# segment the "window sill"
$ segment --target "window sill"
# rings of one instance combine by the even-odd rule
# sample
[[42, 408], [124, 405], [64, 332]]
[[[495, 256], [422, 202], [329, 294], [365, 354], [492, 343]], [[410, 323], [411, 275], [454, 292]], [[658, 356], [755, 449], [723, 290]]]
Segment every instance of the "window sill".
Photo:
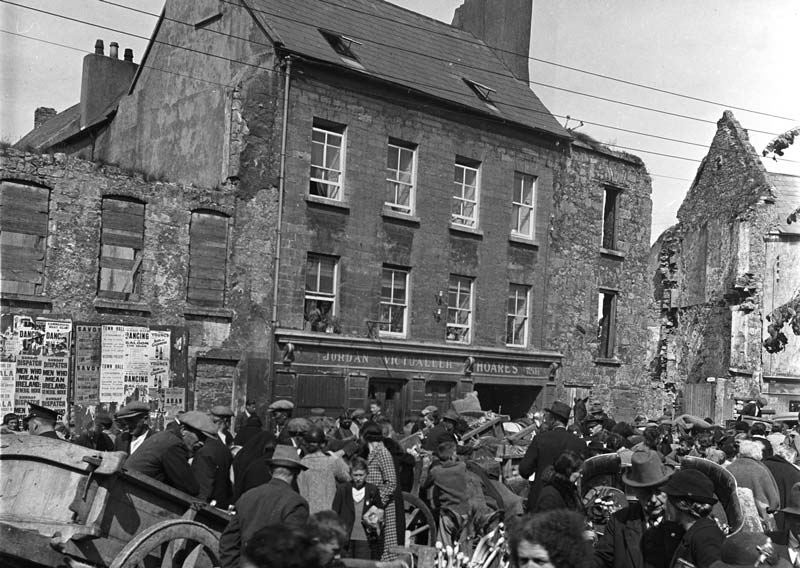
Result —
[[9, 303], [34, 304], [45, 306], [52, 306], [52, 300], [48, 296], [11, 293], [4, 292], [0, 294], [0, 298], [4, 303], [8, 302]]
[[409, 214], [403, 213], [399, 211], [393, 210], [391, 207], [384, 204], [383, 208], [381, 213], [384, 218], [386, 218], [403, 222], [410, 224], [419, 225], [420, 221], [419, 217]]
[[604, 358], [598, 357], [594, 359], [594, 363], [599, 366], [618, 367], [622, 366], [622, 361], [621, 361], [615, 357], [613, 358]]
[[620, 260], [625, 260], [625, 253], [618, 250], [612, 249], [607, 249], [600, 246], [600, 254], [604, 256]]
[[340, 210], [344, 212], [349, 212], [350, 208], [349, 203], [342, 201], [318, 196], [307, 194], [305, 198], [307, 203], [320, 205]]
[[451, 222], [449, 226], [450, 231], [453, 232], [462, 233], [470, 236], [479, 238], [483, 238], [484, 234], [482, 230], [461, 225], [455, 224]]
[[220, 308], [186, 305], [183, 312], [185, 318], [187, 316], [197, 318], [214, 318], [231, 320], [233, 316], [233, 310], [226, 308]]
[[509, 237], [509, 241], [513, 244], [520, 245], [534, 249], [539, 249], [539, 243], [531, 239], [517, 235], [511, 234]]
[[115, 311], [130, 311], [143, 313], [147, 314], [151, 314], [151, 308], [149, 304], [142, 302], [129, 301], [108, 299], [104, 298], [95, 298], [93, 304], [96, 310]]

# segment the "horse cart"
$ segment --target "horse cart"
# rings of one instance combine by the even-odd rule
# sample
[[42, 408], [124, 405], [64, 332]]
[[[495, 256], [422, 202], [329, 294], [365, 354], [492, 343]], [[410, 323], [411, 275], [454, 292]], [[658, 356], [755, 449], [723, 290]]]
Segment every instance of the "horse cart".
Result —
[[96, 567], [118, 568], [151, 567], [169, 568], [210, 567], [217, 565], [218, 538], [229, 519], [229, 515], [156, 480], [124, 468], [125, 453], [97, 451], [57, 440], [36, 436], [5, 434], [0, 439], [0, 565], [17, 568], [52, 566], [77, 568]]

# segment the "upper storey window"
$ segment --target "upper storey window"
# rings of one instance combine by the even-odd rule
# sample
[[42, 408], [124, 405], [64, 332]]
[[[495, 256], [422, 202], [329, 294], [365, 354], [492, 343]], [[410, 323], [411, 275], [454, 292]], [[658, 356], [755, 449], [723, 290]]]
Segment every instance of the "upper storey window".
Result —
[[512, 234], [521, 237], [528, 239], [533, 239], [534, 235], [535, 194], [536, 188], [536, 177], [529, 175], [515, 172], [514, 179], [514, 188], [512, 200]]
[[618, 213], [621, 190], [611, 187], [605, 187], [603, 194], [602, 244], [603, 249], [618, 250]]
[[0, 289], [5, 293], [28, 295], [44, 295], [44, 279], [45, 255], [47, 243], [49, 210], [49, 190], [46, 188], [4, 180], [0, 185], [0, 274], [2, 278]]
[[98, 293], [99, 297], [121, 300], [138, 300], [141, 286], [141, 272], [144, 242], [144, 217], [145, 207], [144, 203], [129, 198], [105, 197], [102, 201], [102, 221], [100, 267]]
[[387, 150], [387, 190], [386, 203], [392, 210], [411, 215], [413, 214], [415, 186], [416, 150], [413, 145], [390, 139]]
[[474, 229], [478, 227], [479, 179], [479, 163], [458, 156], [455, 163], [454, 176], [454, 189], [452, 205], [452, 223]]
[[345, 128], [315, 121], [312, 133], [312, 143], [310, 177], [310, 195], [339, 201], [343, 200], [343, 181], [345, 138]]

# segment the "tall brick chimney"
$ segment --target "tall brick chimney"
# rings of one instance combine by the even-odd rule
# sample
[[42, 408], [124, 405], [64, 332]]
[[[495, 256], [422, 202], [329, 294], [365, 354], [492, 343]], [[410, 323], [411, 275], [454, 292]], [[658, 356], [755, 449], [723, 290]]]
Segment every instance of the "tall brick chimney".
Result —
[[133, 63], [132, 52], [129, 60], [127, 50], [125, 60], [118, 59], [118, 46], [116, 42], [112, 42], [109, 56], [105, 56], [103, 41], [98, 39], [95, 45], [95, 52], [84, 57], [83, 64], [80, 104], [80, 127], [84, 128], [104, 118], [103, 113], [108, 110], [109, 105], [123, 96], [129, 87], [138, 68], [137, 64]]
[[56, 116], [57, 112], [54, 108], [44, 107], [39, 107], [35, 109], [34, 116], [34, 128], [37, 128], [55, 116]]
[[517, 78], [527, 83], [529, 79], [528, 61], [531, 33], [533, 0], [464, 0], [464, 4], [456, 9], [452, 25], [458, 28], [471, 33], [493, 48], [499, 57]]

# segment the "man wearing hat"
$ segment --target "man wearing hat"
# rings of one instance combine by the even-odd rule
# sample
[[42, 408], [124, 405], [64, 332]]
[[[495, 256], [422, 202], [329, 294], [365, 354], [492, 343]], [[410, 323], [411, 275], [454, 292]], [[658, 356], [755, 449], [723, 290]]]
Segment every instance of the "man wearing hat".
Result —
[[179, 416], [180, 427], [164, 430], [154, 434], [145, 440], [137, 451], [129, 457], [125, 464], [126, 469], [137, 471], [194, 496], [199, 495], [200, 487], [188, 461], [207, 437], [216, 437], [216, 427], [207, 414], [199, 411], [188, 411]]
[[294, 409], [294, 404], [290, 401], [285, 399], [281, 399], [275, 401], [269, 405], [268, 410], [271, 416], [270, 427], [273, 434], [280, 437], [281, 432], [291, 417]]
[[110, 414], [102, 412], [98, 412], [95, 416], [94, 420], [90, 423], [86, 431], [75, 439], [74, 443], [82, 446], [101, 451], [114, 451], [114, 442], [106, 432], [111, 427], [113, 420]]
[[123, 451], [131, 455], [138, 450], [144, 441], [154, 434], [148, 424], [150, 408], [148, 404], [140, 401], [134, 401], [124, 406], [115, 413], [115, 417], [122, 431], [116, 438], [114, 448], [115, 451]]
[[454, 430], [460, 419], [460, 417], [454, 409], [448, 409], [442, 416], [440, 422], [430, 429], [423, 442], [423, 448], [428, 451], [432, 452], [436, 452], [440, 443], [446, 439], [452, 439]]
[[[233, 495], [233, 490], [230, 473], [233, 458], [231, 452], [219, 436], [221, 432], [218, 416], [212, 413], [209, 417], [214, 427], [213, 431], [206, 432], [206, 437], [202, 446], [195, 453], [191, 466], [199, 485], [200, 490], [198, 498], [214, 505], [219, 508], [226, 509], [232, 503]], [[223, 409], [215, 407], [218, 412]]]
[[800, 566], [800, 482], [793, 484], [788, 497], [786, 506], [780, 509], [784, 517], [784, 530], [766, 533], [776, 545], [787, 546], [786, 556], [791, 562], [793, 566]]
[[234, 443], [233, 436], [230, 431], [231, 419], [234, 415], [233, 411], [228, 406], [222, 405], [216, 405], [211, 408], [210, 413], [212, 421], [217, 424], [218, 430], [217, 434], [219, 438], [227, 448], [232, 447]]
[[236, 512], [223, 532], [219, 542], [220, 562], [221, 568], [239, 568], [241, 552], [255, 532], [267, 526], [280, 525], [299, 528], [305, 525], [309, 516], [308, 502], [293, 489], [298, 474], [307, 468], [300, 461], [297, 451], [293, 446], [277, 445], [272, 457], [267, 462], [271, 467], [272, 476], [269, 482], [249, 490], [242, 495], [236, 503]]
[[548, 427], [546, 431], [540, 433], [534, 437], [519, 465], [519, 473], [524, 478], [530, 478], [531, 474], [536, 474], [531, 486], [527, 503], [530, 511], [538, 499], [543, 483], [543, 471], [553, 464], [558, 456], [566, 450], [571, 450], [584, 459], [588, 456], [587, 446], [581, 439], [566, 430], [566, 426], [571, 412], [570, 407], [562, 402], [556, 401], [546, 410], [545, 423]]
[[355, 437], [359, 437], [361, 427], [368, 421], [368, 417], [366, 411], [361, 408], [357, 408], [352, 411], [350, 415], [352, 420], [351, 427]]
[[626, 508], [618, 511], [611, 516], [602, 535], [596, 545], [592, 567], [597, 568], [667, 568], [683, 535], [683, 529], [674, 522], [664, 520], [666, 496], [659, 488], [670, 478], [674, 471], [663, 464], [657, 451], [647, 449], [633, 452], [630, 470], [622, 475], [629, 494], [637, 499]]
[[789, 561], [789, 555], [785, 546], [778, 545], [766, 534], [759, 532], [749, 532], [741, 531], [726, 538], [721, 550], [721, 559], [713, 564], [713, 568], [765, 568], [769, 567], [776, 568], [792, 568], [793, 564]]
[[237, 415], [235, 425], [235, 445], [244, 446], [248, 440], [260, 432], [263, 427], [263, 423], [256, 411], [256, 401], [252, 399], [247, 399], [244, 410]]
[[61, 440], [54, 428], [57, 421], [57, 413], [53, 410], [37, 404], [29, 403], [29, 413], [26, 418], [28, 432], [32, 435], [36, 435], [53, 439]]

